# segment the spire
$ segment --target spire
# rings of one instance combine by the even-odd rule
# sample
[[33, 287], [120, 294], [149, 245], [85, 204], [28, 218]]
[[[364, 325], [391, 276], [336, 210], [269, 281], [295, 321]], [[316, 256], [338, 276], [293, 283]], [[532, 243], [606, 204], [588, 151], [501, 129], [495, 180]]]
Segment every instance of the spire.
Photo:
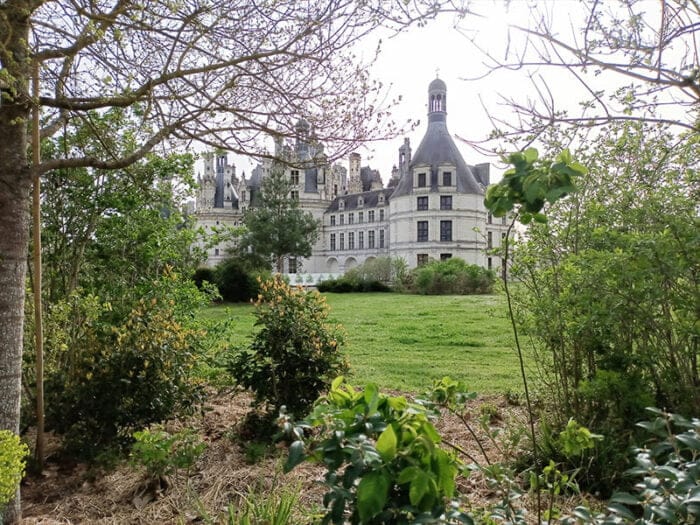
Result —
[[446, 85], [444, 81], [438, 78], [437, 78], [430, 83], [428, 91], [429, 92], [428, 111], [429, 122], [445, 122], [446, 118]]

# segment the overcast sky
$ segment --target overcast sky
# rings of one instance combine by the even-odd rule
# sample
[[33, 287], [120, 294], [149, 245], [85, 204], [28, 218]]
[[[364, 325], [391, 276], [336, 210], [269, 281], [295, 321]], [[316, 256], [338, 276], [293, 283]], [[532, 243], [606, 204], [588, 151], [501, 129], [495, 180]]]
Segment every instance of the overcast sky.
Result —
[[[508, 120], [513, 120], [511, 111], [502, 101], [503, 96], [522, 101], [538, 97], [529, 75], [534, 75], [552, 89], [557, 108], [579, 113], [578, 104], [589, 96], [582, 85], [562, 69], [541, 67], [511, 71], [502, 70], [487, 76], [486, 58], [470, 40], [499, 60], [504, 60], [507, 51], [527, 49], [522, 33], [512, 30], [511, 25], [526, 26], [533, 22], [532, 9], [536, 8], [538, 15], [556, 22], [556, 30], [566, 38], [580, 39], [585, 6], [574, 0], [475, 0], [471, 6], [478, 15], [468, 15], [457, 23], [452, 15], [444, 15], [422, 27], [412, 27], [388, 38], [388, 34], [377, 34], [364, 40], [361, 47], [370, 57], [381, 37], [383, 43], [381, 55], [371, 69], [371, 74], [385, 84], [389, 100], [401, 96], [402, 100], [392, 111], [394, 121], [400, 123], [409, 119], [420, 120], [420, 124], [405, 134], [410, 140], [414, 153], [427, 128], [427, 87], [437, 74], [447, 85], [447, 125], [467, 163], [493, 162], [492, 179], [503, 171], [496, 158], [474, 148], [457, 137], [476, 142], [484, 140], [494, 128], [487, 113]], [[358, 149], [363, 158], [362, 164], [379, 170], [385, 182], [389, 179], [393, 165], [397, 163], [398, 149], [403, 142], [403, 135], [389, 140], [370, 143]], [[621, 79], [591, 72], [585, 80], [597, 89], [603, 87], [609, 92], [620, 85]], [[658, 3], [650, 1], [641, 4], [651, 17], [658, 11]], [[237, 167], [249, 176], [253, 163], [236, 161]]]

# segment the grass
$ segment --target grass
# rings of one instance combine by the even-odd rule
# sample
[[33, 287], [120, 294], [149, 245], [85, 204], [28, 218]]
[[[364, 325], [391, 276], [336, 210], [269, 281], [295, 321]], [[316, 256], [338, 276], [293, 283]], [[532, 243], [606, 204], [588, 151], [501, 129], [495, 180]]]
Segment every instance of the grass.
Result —
[[[381, 388], [413, 392], [424, 390], [436, 379], [447, 376], [464, 381], [470, 390], [483, 393], [521, 392], [522, 388], [512, 334], [506, 313], [504, 297], [495, 295], [477, 296], [426, 296], [378, 293], [374, 294], [327, 294], [331, 322], [343, 324], [347, 333], [345, 349], [352, 367], [352, 382], [359, 385], [369, 382], [377, 383]], [[253, 308], [249, 305], [213, 306], [202, 313], [211, 320], [232, 317], [235, 329], [230, 343], [233, 347], [246, 345], [254, 329]]]

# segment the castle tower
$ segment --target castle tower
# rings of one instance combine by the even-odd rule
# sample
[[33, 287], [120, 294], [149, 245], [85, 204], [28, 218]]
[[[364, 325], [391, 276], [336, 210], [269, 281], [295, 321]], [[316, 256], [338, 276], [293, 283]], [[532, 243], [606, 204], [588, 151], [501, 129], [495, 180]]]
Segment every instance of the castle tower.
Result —
[[360, 163], [361, 165], [361, 157], [359, 153], [354, 152], [349, 155], [349, 169], [348, 194], [359, 193], [363, 191], [362, 184]]
[[[399, 149], [398, 177], [399, 178], [408, 172], [408, 168], [411, 162], [412, 151], [409, 138], [404, 138], [404, 143]], [[392, 171], [392, 178], [394, 178], [394, 174]]]

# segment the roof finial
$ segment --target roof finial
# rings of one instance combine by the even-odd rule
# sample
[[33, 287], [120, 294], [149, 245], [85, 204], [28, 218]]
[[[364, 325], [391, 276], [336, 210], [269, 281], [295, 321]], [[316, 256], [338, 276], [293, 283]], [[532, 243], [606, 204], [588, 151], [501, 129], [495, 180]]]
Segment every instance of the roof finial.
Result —
[[437, 67], [436, 70], [436, 78], [439, 78], [439, 67]]

